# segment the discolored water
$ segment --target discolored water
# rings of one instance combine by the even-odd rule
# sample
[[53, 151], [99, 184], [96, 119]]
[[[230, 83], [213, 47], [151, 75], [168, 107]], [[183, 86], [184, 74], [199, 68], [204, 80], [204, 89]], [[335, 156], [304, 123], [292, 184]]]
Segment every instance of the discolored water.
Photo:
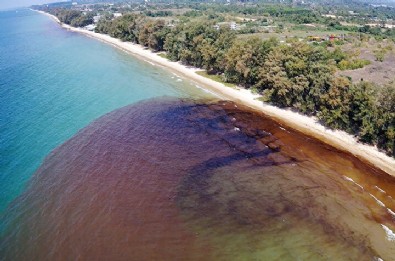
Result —
[[385, 260], [395, 260], [394, 211], [395, 181], [350, 156], [291, 130], [286, 129], [262, 115], [231, 102], [212, 102], [162, 98], [142, 102], [116, 110], [98, 119], [52, 152], [35, 174], [24, 194], [13, 203], [2, 221], [8, 227], [0, 239], [0, 256], [5, 260], [284, 260], [374, 260], [379, 257]]
[[115, 109], [146, 99], [165, 95], [179, 97], [203, 97], [207, 95], [193, 84], [160, 68], [139, 60], [107, 44], [64, 29], [47, 16], [28, 10], [0, 12], [0, 216], [10, 202], [23, 192], [25, 185], [48, 153], [71, 137], [79, 130], [95, 119]]

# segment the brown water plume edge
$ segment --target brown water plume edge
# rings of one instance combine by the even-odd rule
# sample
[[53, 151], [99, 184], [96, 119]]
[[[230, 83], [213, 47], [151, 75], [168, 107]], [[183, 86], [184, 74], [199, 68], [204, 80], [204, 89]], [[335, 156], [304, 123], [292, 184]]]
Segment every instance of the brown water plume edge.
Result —
[[217, 94], [224, 99], [227, 99], [238, 102], [263, 112], [277, 121], [283, 124], [320, 140], [343, 151], [350, 153], [364, 161], [386, 172], [390, 175], [395, 176], [395, 159], [378, 150], [377, 147], [361, 143], [353, 136], [343, 131], [328, 129], [317, 121], [317, 119], [300, 114], [290, 110], [281, 109], [262, 102], [258, 99], [259, 95], [252, 94], [249, 90], [238, 88], [234, 89], [195, 73], [201, 69], [189, 67], [177, 62], [170, 61], [147, 49], [140, 45], [122, 41], [104, 34], [97, 33], [80, 28], [76, 28], [60, 22], [56, 16], [40, 11], [36, 11], [50, 17], [64, 28], [71, 31], [79, 33], [111, 45], [128, 53], [153, 65], [163, 66], [164, 68], [189, 79], [208, 90]]
[[119, 109], [99, 118], [56, 149], [49, 155], [35, 174], [25, 192], [11, 206], [1, 221], [2, 231], [0, 241], [0, 260], [274, 260], [394, 260], [395, 252], [395, 202], [395, 180], [381, 171], [370, 167], [354, 157], [292, 130], [288, 130], [261, 113], [228, 101], [196, 101], [184, 99], [163, 98], [145, 101]]

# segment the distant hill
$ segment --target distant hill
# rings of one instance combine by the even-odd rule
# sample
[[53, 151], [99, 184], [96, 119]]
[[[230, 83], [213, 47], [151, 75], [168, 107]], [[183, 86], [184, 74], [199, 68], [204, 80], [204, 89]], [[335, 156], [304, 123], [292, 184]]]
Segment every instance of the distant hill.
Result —
[[369, 5], [367, 4], [374, 5], [385, 5], [393, 7], [395, 7], [395, 0], [307, 0], [307, 2], [314, 3], [314, 2], [323, 4], [336, 5], [353, 5], [364, 4]]

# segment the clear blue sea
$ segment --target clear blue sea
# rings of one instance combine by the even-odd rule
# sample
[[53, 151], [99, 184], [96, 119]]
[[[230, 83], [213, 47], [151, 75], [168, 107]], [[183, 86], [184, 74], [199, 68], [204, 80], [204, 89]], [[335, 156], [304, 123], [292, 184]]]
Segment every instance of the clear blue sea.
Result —
[[190, 97], [198, 97], [204, 93], [193, 85], [160, 68], [134, 58], [122, 51], [93, 39], [65, 30], [48, 17], [29, 10], [0, 12], [0, 214], [8, 204], [22, 192], [27, 182], [47, 154], [93, 120], [115, 109], [149, 98], [163, 96]]

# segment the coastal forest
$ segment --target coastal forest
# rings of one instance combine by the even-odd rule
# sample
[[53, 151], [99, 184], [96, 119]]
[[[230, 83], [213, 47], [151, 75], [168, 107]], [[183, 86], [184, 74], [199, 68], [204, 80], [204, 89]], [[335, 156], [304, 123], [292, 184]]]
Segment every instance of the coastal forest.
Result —
[[[170, 23], [166, 20], [151, 14], [131, 12], [116, 18], [110, 15], [102, 16], [96, 26], [95, 31], [117, 38], [142, 45], [156, 52], [163, 52], [164, 56], [173, 61], [179, 61], [186, 65], [204, 69], [208, 77], [213, 76], [221, 81], [243, 87], [260, 94], [262, 101], [284, 108], [290, 108], [304, 114], [318, 118], [320, 122], [329, 128], [343, 130], [354, 135], [362, 142], [374, 145], [395, 158], [395, 81], [380, 85], [361, 79], [354, 81], [349, 77], [341, 75], [339, 70], [361, 68], [367, 64], [364, 60], [353, 59], [334, 43], [330, 46], [302, 41], [295, 38], [289, 38], [284, 42], [275, 37], [264, 39], [256, 35], [245, 35], [241, 38], [238, 32], [225, 25], [219, 25], [214, 12], [197, 19], [182, 18], [176, 23]], [[77, 13], [71, 9], [57, 8], [49, 10], [63, 22], [75, 26], [82, 26], [90, 23], [92, 18], [89, 14]], [[292, 12], [291, 19], [298, 19], [305, 15]], [[186, 14], [192, 16], [200, 14], [196, 11]], [[389, 30], [388, 37], [393, 34], [395, 30]]]

